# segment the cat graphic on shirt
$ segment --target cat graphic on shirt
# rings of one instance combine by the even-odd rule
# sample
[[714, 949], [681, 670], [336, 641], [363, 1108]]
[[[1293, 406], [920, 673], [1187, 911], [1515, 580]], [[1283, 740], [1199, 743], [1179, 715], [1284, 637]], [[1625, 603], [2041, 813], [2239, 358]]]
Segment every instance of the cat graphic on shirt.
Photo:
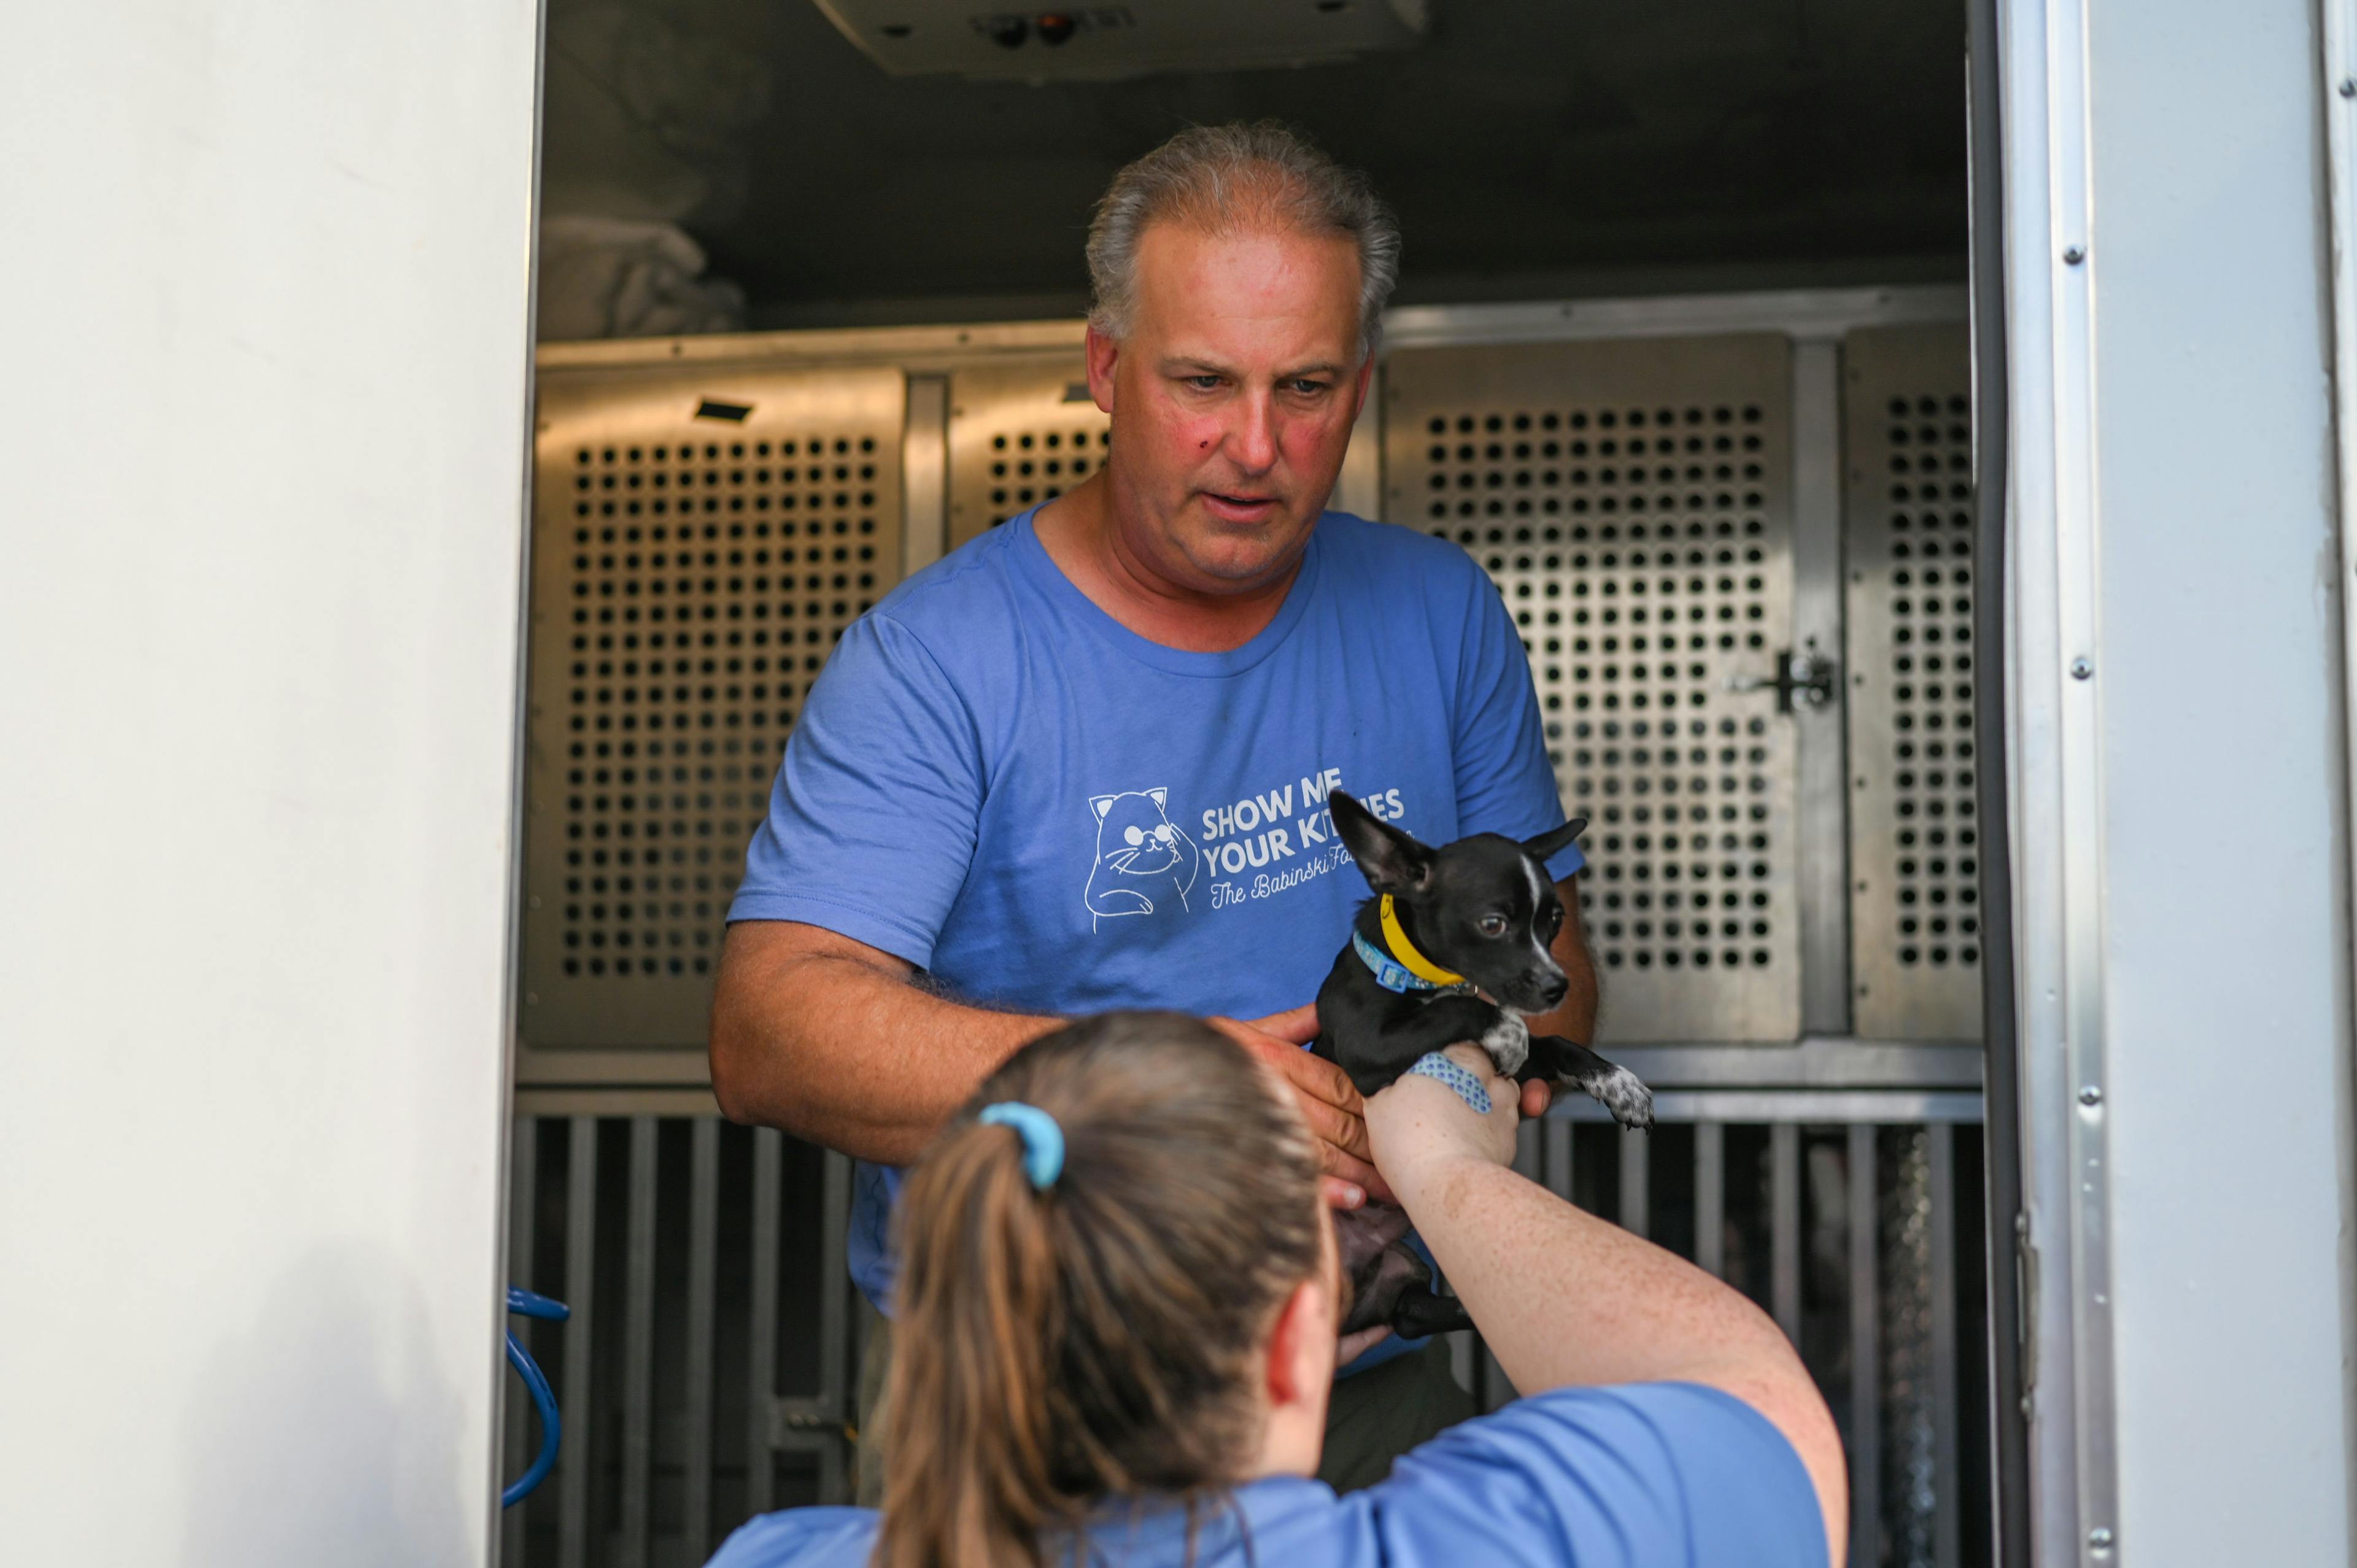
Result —
[[1200, 854], [1190, 839], [1166, 814], [1168, 789], [1157, 789], [1095, 796], [1089, 802], [1097, 822], [1096, 854], [1084, 897], [1094, 930], [1104, 917], [1154, 914], [1158, 903], [1175, 897], [1180, 909], [1188, 908], [1187, 896], [1200, 870]]

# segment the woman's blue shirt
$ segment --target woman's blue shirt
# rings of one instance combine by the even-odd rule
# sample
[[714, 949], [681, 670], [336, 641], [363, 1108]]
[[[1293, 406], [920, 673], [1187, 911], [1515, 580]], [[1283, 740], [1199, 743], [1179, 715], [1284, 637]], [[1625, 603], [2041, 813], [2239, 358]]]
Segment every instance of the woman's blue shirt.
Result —
[[[1276, 1477], [1243, 1486], [1216, 1518], [1199, 1518], [1191, 1561], [1204, 1568], [1452, 1568], [1463, 1564], [1575, 1564], [1581, 1568], [1824, 1568], [1828, 1549], [1813, 1487], [1792, 1447], [1772, 1425], [1738, 1399], [1695, 1384], [1666, 1383], [1553, 1391], [1457, 1426], [1400, 1458], [1385, 1482], [1342, 1497], [1317, 1480]], [[757, 1517], [729, 1538], [710, 1568], [865, 1568], [875, 1542], [878, 1515], [857, 1508], [809, 1508]], [[1190, 1559], [1185, 1510], [1166, 1506], [1109, 1509], [1089, 1535], [1090, 1561], [1114, 1568], [1179, 1568]], [[1048, 1562], [1071, 1561], [1050, 1542]]]

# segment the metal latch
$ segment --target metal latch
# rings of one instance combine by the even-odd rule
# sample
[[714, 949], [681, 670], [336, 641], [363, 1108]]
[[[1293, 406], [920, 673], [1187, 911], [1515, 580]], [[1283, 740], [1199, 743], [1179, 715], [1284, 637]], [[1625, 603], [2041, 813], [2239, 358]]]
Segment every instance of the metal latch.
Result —
[[1821, 708], [1832, 699], [1835, 676], [1835, 662], [1830, 656], [1785, 649], [1777, 655], [1778, 675], [1731, 677], [1725, 685], [1728, 691], [1741, 693], [1774, 690], [1779, 712], [1792, 713], [1795, 700], [1812, 709]]
[[2024, 1421], [2033, 1418], [2040, 1351], [2038, 1332], [2040, 1252], [2031, 1239], [2029, 1215], [2024, 1210], [2015, 1215], [2017, 1262], [2016, 1285], [2017, 1340], [2020, 1351], [2018, 1408]]

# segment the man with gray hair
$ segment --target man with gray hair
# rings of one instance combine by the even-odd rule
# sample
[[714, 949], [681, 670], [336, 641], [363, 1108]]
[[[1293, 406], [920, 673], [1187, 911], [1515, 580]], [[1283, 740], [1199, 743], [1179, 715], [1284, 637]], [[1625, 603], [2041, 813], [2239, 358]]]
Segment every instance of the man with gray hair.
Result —
[[[731, 1118], [776, 1126], [859, 1158], [850, 1248], [854, 1277], [887, 1314], [894, 1272], [888, 1222], [901, 1167], [1007, 1055], [1071, 1015], [1117, 1007], [1166, 1006], [1208, 1017], [1283, 1075], [1318, 1135], [1335, 1204], [1387, 1196], [1368, 1159], [1360, 1098], [1341, 1072], [1302, 1048], [1317, 1033], [1312, 999], [1365, 892], [1323, 805], [1337, 786], [1429, 843], [1485, 831], [1528, 839], [1563, 822], [1523, 647], [1493, 585], [1451, 543], [1325, 509], [1367, 390], [1401, 243], [1395, 221], [1370, 185], [1279, 125], [1189, 129], [1118, 173], [1091, 226], [1087, 381], [1112, 430], [1101, 471], [913, 576], [845, 633], [793, 732], [731, 913], [710, 1034], [715, 1090]], [[1442, 1346], [1345, 1344], [1321, 1475], [1341, 1487], [1380, 1480], [1394, 1456], [1470, 1412]], [[1531, 1028], [1589, 1040], [1597, 994], [1569, 882], [1581, 859], [1570, 847], [1550, 863], [1569, 916], [1555, 950], [1572, 985], [1564, 1007]], [[890, 1338], [880, 1324], [862, 1379], [862, 1485], [881, 1432], [873, 1399]]]

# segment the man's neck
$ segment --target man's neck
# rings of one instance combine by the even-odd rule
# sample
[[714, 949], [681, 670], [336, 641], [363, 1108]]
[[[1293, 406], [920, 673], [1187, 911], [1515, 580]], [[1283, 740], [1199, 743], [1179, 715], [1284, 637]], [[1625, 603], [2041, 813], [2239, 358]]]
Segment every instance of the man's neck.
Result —
[[1185, 652], [1225, 652], [1247, 644], [1275, 619], [1300, 570], [1299, 555], [1269, 579], [1229, 592], [1208, 592], [1173, 582], [1129, 545], [1116, 521], [1109, 478], [1103, 473], [1041, 509], [1034, 517], [1033, 529], [1052, 562], [1084, 596], [1126, 628], [1149, 640]]

